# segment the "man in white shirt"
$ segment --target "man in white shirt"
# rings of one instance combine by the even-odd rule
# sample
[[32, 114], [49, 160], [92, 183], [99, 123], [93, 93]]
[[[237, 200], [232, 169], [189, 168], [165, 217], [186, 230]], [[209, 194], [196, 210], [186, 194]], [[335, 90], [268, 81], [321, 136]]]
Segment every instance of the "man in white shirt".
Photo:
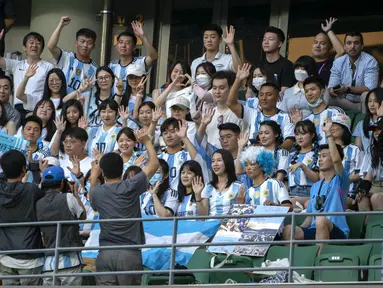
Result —
[[[192, 78], [195, 79], [196, 73], [196, 69], [198, 65], [204, 62], [211, 62], [215, 67], [217, 71], [227, 70], [231, 70], [236, 72], [237, 68], [241, 65], [241, 61], [237, 52], [234, 43], [235, 28], [231, 25], [229, 30], [226, 26], [226, 37], [223, 37], [223, 32], [221, 27], [215, 24], [210, 24], [204, 28], [203, 35], [204, 49], [205, 47], [206, 51], [201, 57], [197, 58], [192, 62], [191, 66]], [[223, 53], [219, 51], [219, 46], [222, 39], [228, 47], [230, 51], [231, 55]]]
[[230, 109], [226, 103], [229, 95], [230, 89], [233, 84], [234, 78], [235, 77], [234, 73], [227, 71], [218, 71], [214, 76], [212, 81], [213, 85], [212, 93], [216, 106], [211, 122], [206, 127], [207, 142], [220, 149], [222, 148], [222, 144], [221, 144], [218, 126], [224, 123], [228, 123], [228, 122], [236, 124], [240, 127], [242, 131], [245, 131], [242, 120], [233, 112]]
[[67, 93], [69, 93], [79, 89], [82, 83], [85, 78], [91, 79], [95, 74], [97, 69], [97, 65], [90, 57], [91, 53], [95, 46], [96, 34], [93, 30], [87, 28], [83, 28], [77, 31], [75, 44], [76, 48], [76, 53], [63, 50], [57, 46], [62, 29], [70, 23], [71, 19], [69, 16], [62, 16], [59, 24], [49, 40], [48, 44], [48, 48], [57, 63], [58, 68], [62, 69], [66, 78], [67, 84]]
[[[41, 59], [41, 55], [45, 44], [43, 36], [35, 32], [30, 32], [23, 38], [23, 47], [26, 54], [27, 58], [23, 60], [16, 60], [0, 57], [0, 68], [5, 71], [13, 75], [14, 93], [17, 91], [18, 87], [22, 81], [29, 66], [37, 63], [39, 68], [33, 78], [31, 78], [26, 87], [25, 92], [27, 94], [42, 98], [46, 76], [49, 70], [55, 67], [50, 63]], [[16, 109], [20, 112], [22, 121], [22, 123], [28, 111], [24, 110], [23, 102], [13, 96], [13, 103]]]
[[[127, 69], [130, 64], [134, 64], [141, 67], [145, 72], [150, 72], [153, 63], [157, 60], [158, 56], [156, 49], [152, 45], [146, 37], [144, 30], [140, 22], [133, 21], [131, 24], [134, 33], [129, 32], [125, 31], [121, 33], [117, 36], [117, 40], [116, 49], [119, 55], [120, 56], [118, 60], [111, 61], [109, 66], [112, 70], [116, 76], [123, 80], [125, 89], [126, 89], [127, 73]], [[147, 56], [134, 57], [132, 53], [136, 50], [137, 40], [137, 35], [144, 45]], [[116, 86], [119, 81], [115, 81], [115, 84], [112, 92], [114, 95], [117, 91]]]

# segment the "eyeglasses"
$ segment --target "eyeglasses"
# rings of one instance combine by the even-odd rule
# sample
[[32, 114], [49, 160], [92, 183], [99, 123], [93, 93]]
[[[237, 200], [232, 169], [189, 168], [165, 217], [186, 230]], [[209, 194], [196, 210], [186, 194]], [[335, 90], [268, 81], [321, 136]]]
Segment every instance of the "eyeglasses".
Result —
[[103, 80], [107, 81], [111, 79], [111, 76], [110, 75], [107, 75], [103, 76], [97, 77], [97, 81], [100, 82], [105, 81]]

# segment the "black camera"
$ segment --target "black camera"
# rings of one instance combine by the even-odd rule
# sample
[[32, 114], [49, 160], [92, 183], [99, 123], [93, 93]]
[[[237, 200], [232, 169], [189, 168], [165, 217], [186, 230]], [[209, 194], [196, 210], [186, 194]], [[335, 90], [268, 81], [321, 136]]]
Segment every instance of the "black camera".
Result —
[[355, 199], [359, 201], [364, 197], [368, 195], [372, 186], [372, 182], [368, 180], [361, 180], [356, 189], [356, 193], [358, 199]]
[[326, 195], [318, 196], [320, 195], [316, 196], [316, 200], [315, 207], [316, 210], [322, 210], [324, 204], [326, 200]]

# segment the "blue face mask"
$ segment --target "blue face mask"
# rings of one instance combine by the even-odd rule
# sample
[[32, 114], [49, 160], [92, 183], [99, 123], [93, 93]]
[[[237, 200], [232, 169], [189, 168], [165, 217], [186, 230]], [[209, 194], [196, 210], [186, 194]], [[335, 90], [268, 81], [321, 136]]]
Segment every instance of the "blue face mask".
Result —
[[155, 173], [149, 181], [149, 184], [154, 187], [159, 180], [161, 182], [163, 179], [163, 175], [159, 173]]

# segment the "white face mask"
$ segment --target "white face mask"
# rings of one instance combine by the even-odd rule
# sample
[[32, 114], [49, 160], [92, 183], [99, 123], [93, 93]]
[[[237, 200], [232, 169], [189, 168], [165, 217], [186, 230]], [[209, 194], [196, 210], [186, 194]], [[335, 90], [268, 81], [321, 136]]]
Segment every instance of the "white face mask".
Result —
[[210, 85], [211, 79], [212, 78], [208, 75], [202, 74], [196, 76], [196, 81], [198, 85], [202, 87], [206, 87]]
[[294, 71], [295, 77], [297, 81], [302, 82], [308, 78], [309, 77], [308, 73], [304, 70], [298, 70], [298, 69]]
[[261, 87], [265, 82], [266, 84], [266, 77], [254, 77], [252, 81], [252, 85], [259, 91]]
[[317, 108], [324, 100], [322, 95], [320, 98], [319, 98], [313, 103], [312, 104], [308, 102], [308, 105], [312, 108]]

